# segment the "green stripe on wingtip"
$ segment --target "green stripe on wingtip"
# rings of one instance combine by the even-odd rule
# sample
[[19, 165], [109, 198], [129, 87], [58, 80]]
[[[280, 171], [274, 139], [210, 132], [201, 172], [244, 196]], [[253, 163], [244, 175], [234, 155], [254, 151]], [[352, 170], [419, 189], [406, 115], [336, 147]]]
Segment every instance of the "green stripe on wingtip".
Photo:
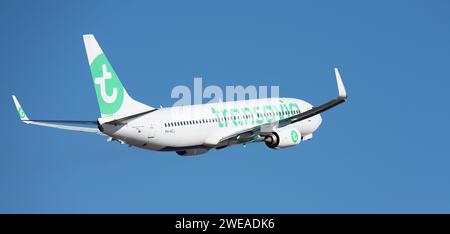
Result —
[[26, 116], [25, 113], [21, 107], [19, 107], [18, 111], [20, 119], [22, 120], [25, 119]]

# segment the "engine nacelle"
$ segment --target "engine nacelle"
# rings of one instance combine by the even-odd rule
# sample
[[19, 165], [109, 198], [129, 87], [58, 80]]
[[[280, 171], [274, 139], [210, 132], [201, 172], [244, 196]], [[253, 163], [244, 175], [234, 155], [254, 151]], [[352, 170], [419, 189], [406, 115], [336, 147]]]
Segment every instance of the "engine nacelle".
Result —
[[204, 149], [201, 148], [197, 149], [190, 149], [178, 151], [176, 151], [177, 154], [181, 156], [193, 156], [206, 153], [207, 151], [208, 153], [208, 149]]
[[296, 129], [292, 127], [286, 126], [288, 127], [283, 127], [278, 129], [274, 129], [274, 132], [266, 136], [265, 140], [265, 144], [270, 148], [284, 148], [293, 146], [298, 145], [301, 141], [301, 136], [300, 132]]

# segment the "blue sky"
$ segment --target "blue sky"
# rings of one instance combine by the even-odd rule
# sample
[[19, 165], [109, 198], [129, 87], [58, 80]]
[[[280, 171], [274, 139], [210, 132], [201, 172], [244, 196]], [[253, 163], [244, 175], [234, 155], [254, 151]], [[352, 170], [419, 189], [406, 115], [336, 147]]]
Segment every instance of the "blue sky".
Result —
[[[450, 163], [448, 141], [450, 111], [448, 107], [450, 78], [450, 4], [446, 1], [378, 1], [372, 2], [350, 1], [226, 1], [221, 3], [208, 1], [166, 1], [162, 2], [120, 1], [0, 1], [0, 65], [2, 121], [0, 167], [0, 213], [13, 213], [255, 213], [450, 213]], [[348, 102], [323, 114], [323, 123], [311, 142], [283, 150], [270, 150], [263, 144], [236, 146], [223, 150], [214, 150], [203, 156], [183, 158], [171, 153], [147, 151], [108, 142], [101, 136], [24, 125], [20, 123], [10, 96], [16, 94], [30, 117], [46, 119], [96, 119], [99, 113], [82, 40], [84, 33], [94, 33], [128, 91], [134, 98], [153, 106], [169, 106], [177, 100], [169, 98], [172, 87], [185, 84], [193, 89], [193, 76], [203, 76], [203, 85], [256, 85], [280, 85], [280, 96], [301, 98], [317, 105], [335, 97], [337, 93], [332, 67], [339, 67], [349, 95]]]

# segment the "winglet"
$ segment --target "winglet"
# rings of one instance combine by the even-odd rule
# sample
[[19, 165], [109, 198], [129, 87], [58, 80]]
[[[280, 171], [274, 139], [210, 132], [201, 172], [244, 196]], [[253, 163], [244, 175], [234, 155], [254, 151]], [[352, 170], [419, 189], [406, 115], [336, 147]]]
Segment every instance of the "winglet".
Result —
[[347, 99], [345, 98], [347, 98], [347, 94], [343, 83], [338, 69], [336, 67], [335, 69], [334, 68], [335, 72], [335, 73], [337, 85], [338, 87], [339, 97]]
[[12, 95], [13, 100], [16, 108], [19, 114], [20, 119], [23, 121], [27, 121], [29, 120], [27, 116], [21, 106], [15, 95]]

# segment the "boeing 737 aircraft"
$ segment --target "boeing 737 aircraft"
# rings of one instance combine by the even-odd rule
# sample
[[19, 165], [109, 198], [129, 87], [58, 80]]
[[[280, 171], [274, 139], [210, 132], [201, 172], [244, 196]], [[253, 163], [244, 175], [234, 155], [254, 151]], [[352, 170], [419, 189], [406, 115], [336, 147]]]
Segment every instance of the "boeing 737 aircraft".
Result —
[[344, 102], [348, 98], [338, 70], [335, 67], [335, 73], [338, 91], [338, 97], [326, 103], [316, 107], [305, 101], [292, 98], [271, 98], [225, 102], [163, 108], [157, 109], [137, 101], [130, 97], [93, 35], [84, 35], [83, 39], [94, 84], [101, 117], [92, 121], [30, 119], [25, 113], [16, 97], [12, 96], [20, 118], [24, 123], [75, 131], [94, 133], [107, 136], [109, 141], [116, 141], [125, 144], [151, 150], [166, 151], [174, 151], [183, 156], [203, 154], [214, 148], [219, 149], [236, 144], [245, 144], [255, 142], [264, 142], [270, 148], [283, 148], [297, 145], [301, 142], [311, 139], [314, 133], [322, 123], [321, 113]]

